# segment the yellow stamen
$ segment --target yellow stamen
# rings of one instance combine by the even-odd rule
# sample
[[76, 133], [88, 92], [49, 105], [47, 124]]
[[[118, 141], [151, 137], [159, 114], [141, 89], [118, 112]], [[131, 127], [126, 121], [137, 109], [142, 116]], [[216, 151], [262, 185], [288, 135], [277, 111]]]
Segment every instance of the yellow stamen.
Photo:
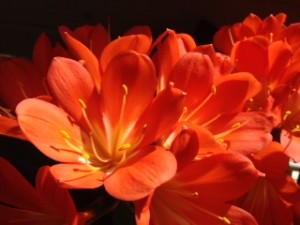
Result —
[[122, 87], [124, 91], [124, 94], [127, 95], [128, 95], [128, 89], [127, 85], [123, 84]]
[[217, 90], [215, 85], [212, 85], [211, 90], [213, 95], [216, 95]]
[[231, 221], [226, 217], [219, 217], [217, 218], [221, 220], [227, 224], [231, 224]]
[[238, 122], [232, 125], [233, 130], [234, 129], [239, 129], [237, 128], [241, 127], [241, 124], [242, 123]]
[[290, 114], [291, 116], [292, 112], [289, 110], [287, 110], [284, 115], [283, 120], [285, 121]]
[[66, 131], [64, 130], [60, 130], [59, 133], [60, 131], [60, 135], [61, 135], [65, 138], [70, 140], [71, 138], [70, 134]]
[[128, 149], [131, 148], [131, 144], [130, 143], [126, 143], [122, 145], [119, 149], [119, 151], [123, 151]]
[[298, 123], [293, 130], [290, 132], [295, 133], [300, 133], [300, 126]]
[[87, 108], [87, 106], [83, 99], [78, 99], [79, 102], [82, 108], [85, 109]]
[[271, 31], [270, 33], [270, 42], [273, 42], [273, 37], [274, 35]]

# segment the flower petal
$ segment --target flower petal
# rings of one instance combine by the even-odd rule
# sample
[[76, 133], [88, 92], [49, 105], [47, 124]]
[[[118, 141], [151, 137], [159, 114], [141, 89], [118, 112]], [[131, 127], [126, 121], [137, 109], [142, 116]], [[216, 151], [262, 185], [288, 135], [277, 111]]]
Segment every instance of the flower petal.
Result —
[[223, 154], [219, 154], [204, 158], [181, 169], [173, 179], [177, 180], [185, 191], [189, 191], [192, 195], [196, 190], [199, 193], [205, 193], [205, 198], [208, 199], [220, 201], [226, 201], [233, 200], [250, 190], [257, 180], [259, 176], [259, 173], [248, 158], [238, 153], [225, 153]]
[[135, 130], [133, 134], [134, 137], [141, 135], [141, 131], [145, 130], [143, 134], [144, 136], [141, 145], [151, 143], [157, 140], [167, 133], [171, 131], [171, 129], [175, 127], [181, 115], [183, 110], [184, 100], [185, 95], [181, 90], [174, 88], [167, 88], [159, 93], [140, 118], [136, 125]]
[[108, 45], [104, 49], [101, 56], [100, 63], [102, 70], [105, 71], [108, 65], [113, 58], [120, 53], [131, 50], [135, 51], [139, 53], [143, 54], [147, 53], [150, 47], [152, 38], [146, 35], [142, 34], [132, 34], [134, 35], [130, 35], [124, 36], [114, 40]]
[[79, 124], [84, 124], [82, 113], [83, 107], [80, 103], [82, 100], [86, 106], [88, 111], [91, 108], [97, 108], [96, 104], [95, 95], [95, 87], [92, 79], [90, 75], [86, 69], [78, 62], [71, 59], [60, 57], [55, 57], [53, 60], [49, 69], [47, 78], [52, 92], [58, 102], [64, 109], [70, 115], [78, 122], [82, 122]]
[[11, 118], [3, 116], [0, 115], [0, 125], [1, 123], [0, 130], [0, 135], [5, 135], [3, 136], [11, 137], [23, 140], [25, 140], [27, 139], [20, 129], [19, 125], [16, 119]]
[[[3, 158], [0, 158], [0, 202], [10, 205], [17, 208], [23, 209], [40, 212], [47, 210], [47, 205], [44, 200], [21, 174], [7, 161]], [[2, 211], [1, 214], [2, 216]]]
[[212, 62], [210, 58], [206, 55], [199, 53], [190, 52], [186, 54], [181, 57], [172, 70], [169, 78], [171, 82], [174, 82], [174, 87], [178, 88], [187, 93], [185, 103], [189, 110], [194, 108], [203, 101], [206, 96], [211, 92], [211, 87], [213, 82], [214, 76], [214, 67]]
[[100, 90], [101, 78], [101, 72], [99, 68], [99, 64], [98, 60], [94, 54], [83, 44], [71, 35], [70, 34], [66, 32], [64, 27], [62, 27], [60, 31], [63, 39], [64, 40], [68, 47], [76, 57], [79, 60], [83, 60], [83, 63], [85, 67], [86, 68], [93, 79], [97, 90], [99, 91]]
[[40, 168], [36, 176], [36, 189], [49, 203], [52, 206], [56, 209], [58, 213], [64, 217], [68, 223], [69, 224], [71, 224], [75, 217], [77, 213], [76, 210], [73, 200], [67, 189], [66, 189], [59, 187], [57, 182], [50, 172], [50, 168], [46, 166]]
[[[169, 180], [175, 175], [176, 171], [176, 159], [172, 153], [160, 147], [156, 147], [156, 150], [150, 153], [135, 163], [131, 165], [122, 167], [118, 169], [105, 179], [104, 184], [105, 188], [109, 194], [118, 199], [128, 201], [132, 201], [140, 199], [145, 197], [151, 193], [155, 188]], [[148, 151], [151, 149], [143, 149], [140, 151]]]
[[59, 184], [60, 185], [65, 188], [76, 189], [91, 189], [99, 187], [103, 185], [104, 176], [103, 172], [95, 170], [95, 169], [87, 165], [73, 164], [56, 164], [50, 168], [50, 170], [53, 175], [57, 180]]
[[69, 115], [53, 104], [37, 99], [26, 99], [19, 104], [16, 110], [18, 117], [18, 121], [21, 129], [29, 140], [42, 152], [47, 156], [55, 160], [65, 162], [78, 162], [79, 157], [81, 156], [81, 152], [80, 148], [74, 148], [75, 144], [77, 146], [83, 145], [81, 139], [83, 134], [78, 126], [74, 124]]
[[154, 96], [156, 87], [156, 76], [155, 69], [150, 59], [145, 55], [132, 51], [128, 51], [119, 54], [112, 60], [104, 74], [101, 89], [101, 106], [104, 112], [104, 114], [108, 116], [112, 125], [115, 126], [120, 123], [120, 125], [125, 127], [136, 121], [144, 110], [152, 100]]

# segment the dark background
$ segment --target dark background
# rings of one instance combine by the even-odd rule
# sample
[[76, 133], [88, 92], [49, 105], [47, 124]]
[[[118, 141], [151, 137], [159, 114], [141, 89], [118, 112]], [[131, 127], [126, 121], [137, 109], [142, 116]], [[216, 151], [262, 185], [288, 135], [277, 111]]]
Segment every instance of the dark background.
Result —
[[[100, 23], [106, 26], [110, 24], [112, 38], [117, 37], [134, 25], [149, 25], [155, 38], [167, 28], [173, 29], [177, 32], [184, 32], [192, 35], [199, 44], [210, 43], [213, 35], [220, 26], [240, 22], [250, 13], [254, 13], [263, 18], [271, 14], [283, 12], [288, 15], [286, 24], [300, 21], [300, 0], [210, 0], [206, 1], [196, 0], [154, 0], [150, 1], [126, 0], [56, 0], [47, 1], [27, 0], [0, 0], [0, 54], [31, 57], [32, 49], [37, 37], [43, 32], [47, 33], [54, 43], [58, 39], [57, 26], [64, 25], [74, 28], [86, 24], [94, 25]], [[35, 174], [38, 168], [43, 165], [51, 165], [53, 162], [45, 157], [29, 143], [6, 138], [0, 136], [0, 156], [4, 156], [18, 168], [30, 182], [34, 183]], [[126, 203], [121, 203], [115, 210], [94, 223], [107, 225], [112, 224], [134, 224], [133, 214]], [[95, 198], [102, 196], [108, 204], [114, 204], [116, 200], [109, 198], [101, 188], [93, 191], [74, 191], [72, 194], [79, 208], [83, 208], [89, 205]]]
[[241, 21], [251, 12], [263, 17], [267, 16], [272, 13], [284, 12], [288, 14], [288, 23], [300, 21], [300, 0], [209, 0], [205, 1], [201, 0], [84, 0], [15, 0], [0, 0], [0, 53], [10, 54], [20, 56], [30, 56], [33, 44], [40, 33], [45, 32], [51, 37], [54, 42], [57, 38], [57, 26], [62, 24], [67, 26], [74, 27], [85, 24], [92, 24], [101, 23], [106, 26], [110, 20], [111, 34], [114, 36], [120, 35], [130, 27], [136, 25], [150, 25], [153, 31], [154, 36], [168, 28], [174, 29], [178, 32], [185, 32], [194, 35], [196, 40], [200, 43], [210, 42], [210, 38], [217, 28], [223, 25], [230, 24]]

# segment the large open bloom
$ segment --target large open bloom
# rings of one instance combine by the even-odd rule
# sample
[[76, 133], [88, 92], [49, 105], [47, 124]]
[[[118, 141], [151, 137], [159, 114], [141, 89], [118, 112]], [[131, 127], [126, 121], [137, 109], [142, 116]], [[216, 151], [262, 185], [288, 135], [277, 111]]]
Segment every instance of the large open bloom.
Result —
[[[191, 127], [195, 126], [202, 127], [214, 134], [216, 141], [227, 149], [242, 151], [247, 154], [258, 151], [272, 140], [270, 135], [271, 125], [267, 119], [263, 116], [256, 113], [240, 113], [247, 101], [255, 96], [261, 89], [261, 85], [253, 75], [247, 72], [229, 73], [231, 67], [227, 59], [217, 54], [211, 46], [196, 46], [190, 36], [178, 35], [170, 30], [162, 37], [166, 37], [160, 42], [156, 43], [156, 50], [152, 56], [159, 74], [158, 81], [158, 90], [163, 90], [170, 83], [186, 93], [184, 104], [184, 112], [180, 119], [180, 125]], [[165, 146], [169, 146], [174, 134], [165, 142]]]
[[[174, 140], [171, 150], [175, 155], [178, 161], [178, 169], [175, 177], [159, 187], [147, 198], [140, 200], [136, 202], [136, 220], [139, 225], [178, 224], [192, 224], [203, 225], [208, 224], [219, 225], [230, 224], [235, 225], [240, 224], [255, 225], [256, 223], [253, 217], [243, 210], [235, 206], [228, 204], [228, 202], [235, 199], [248, 191], [256, 181], [259, 176], [259, 173], [248, 158], [238, 153], [219, 153], [200, 159], [195, 160], [198, 150], [197, 134], [190, 130], [183, 130]], [[200, 146], [207, 148], [211, 147], [209, 143], [204, 144], [200, 138]]]
[[268, 225], [278, 224], [279, 225], [288, 225], [292, 224], [293, 218], [293, 211], [292, 206], [300, 200], [300, 191], [299, 187], [296, 183], [290, 176], [286, 175], [289, 168], [289, 156], [283, 151], [284, 147], [277, 142], [273, 142], [264, 149], [251, 157], [256, 168], [264, 173], [266, 175], [260, 177], [249, 193], [240, 200], [238, 204], [241, 208], [245, 209], [255, 217], [259, 224]]
[[117, 198], [125, 200], [134, 200], [148, 195], [153, 189], [170, 179], [176, 173], [176, 161], [172, 153], [154, 145], [150, 145], [175, 126], [182, 112], [183, 106], [184, 94], [181, 90], [171, 87], [166, 89], [155, 96], [156, 86], [156, 73], [152, 62], [146, 55], [131, 51], [126, 51], [114, 57], [108, 65], [101, 79], [101, 90], [99, 94], [92, 77], [80, 62], [65, 58], [55, 58], [48, 73], [48, 81], [57, 106], [47, 101], [36, 99], [27, 99], [20, 103], [16, 110], [20, 126], [30, 141], [45, 154], [49, 157], [62, 163], [52, 167], [51, 171], [62, 185], [72, 188], [94, 188], [103, 185], [110, 194]]
[[2, 158], [0, 158], [0, 179], [1, 183], [0, 190], [0, 223], [3, 224], [30, 225], [56, 225], [60, 224], [71, 225], [84, 225], [86, 221], [91, 215], [88, 213], [77, 213], [75, 206], [71, 197], [67, 190], [58, 186], [56, 181], [51, 174], [48, 167], [43, 167], [39, 169], [36, 178], [36, 188], [32, 187], [26, 180], [9, 162]]

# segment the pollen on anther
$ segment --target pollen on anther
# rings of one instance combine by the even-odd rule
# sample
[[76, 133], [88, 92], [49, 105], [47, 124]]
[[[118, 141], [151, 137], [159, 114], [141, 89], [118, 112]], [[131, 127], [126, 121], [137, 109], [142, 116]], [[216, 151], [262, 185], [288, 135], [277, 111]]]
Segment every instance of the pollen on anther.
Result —
[[58, 131], [60, 132], [60, 136], [61, 134], [64, 138], [71, 139], [71, 136], [70, 135], [67, 131], [63, 130]]
[[220, 217], [218, 218], [227, 224], [231, 224], [231, 221], [226, 217]]
[[126, 143], [122, 145], [119, 149], [119, 151], [127, 150], [128, 149], [132, 146], [131, 145], [130, 143]]
[[234, 129], [238, 128], [242, 125], [240, 124], [242, 123], [238, 122], [232, 125], [233, 130]]
[[124, 95], [128, 95], [128, 89], [127, 85], [123, 84], [122, 86], [124, 93]]
[[283, 120], [285, 121], [289, 115], [293, 114], [292, 113], [291, 111], [287, 110], [284, 115]]
[[82, 108], [85, 109], [87, 108], [87, 106], [83, 99], [78, 99], [79, 102]]
[[217, 90], [215, 85], [212, 85], [211, 90], [213, 95], [215, 95], [217, 91]]

